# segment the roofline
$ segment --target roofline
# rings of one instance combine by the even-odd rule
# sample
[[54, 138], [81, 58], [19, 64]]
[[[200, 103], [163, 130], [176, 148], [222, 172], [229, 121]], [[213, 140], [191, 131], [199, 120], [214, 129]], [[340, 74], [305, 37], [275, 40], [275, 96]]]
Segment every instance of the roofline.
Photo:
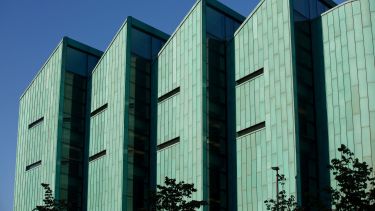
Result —
[[181, 27], [192, 12], [196, 7], [199, 3], [205, 4], [216, 9], [225, 14], [235, 19], [239, 22], [242, 23], [245, 19], [246, 18], [232, 9], [221, 3], [216, 0], [197, 0], [192, 7], [184, 17], [182, 21], [180, 23], [176, 28], [174, 32], [172, 33], [170, 37], [164, 45], [159, 51], [158, 54], [158, 58], [162, 52], [163, 52], [165, 48], [173, 38], [177, 32]]
[[257, 11], [260, 7], [265, 1], [266, 0], [261, 0], [257, 5], [251, 12], [243, 22], [234, 33], [234, 37], [238, 34], [250, 19]]
[[161, 53], [173, 38], [177, 32], [181, 27], [192, 12], [196, 7], [202, 0], [197, 0], [192, 7], [184, 17], [183, 19], [180, 23], [176, 28], [174, 32], [170, 35], [170, 37], [159, 51], [157, 57], [159, 57]]
[[[257, 5], [252, 11], [242, 24], [238, 28], [235, 32], [234, 35], [235, 36], [240, 32], [247, 21], [248, 23], [248, 21], [254, 14], [265, 1], [266, 0], [261, 0]], [[322, 15], [328, 11], [329, 11], [335, 8], [338, 5], [332, 0], [320, 0], [327, 4], [331, 6], [332, 6], [332, 8], [323, 13], [322, 14]], [[348, 1], [341, 3], [344, 4], [350, 1], [357, 1], [355, 0], [348, 0]]]
[[99, 50], [85, 44], [71, 38], [66, 36], [64, 36], [63, 39], [64, 40], [63, 42], [70, 46], [78, 48], [80, 50], [85, 52], [86, 53], [92, 54], [92, 55], [100, 57], [103, 53], [103, 52]]
[[342, 4], [337, 5], [334, 7], [326, 11], [319, 16], [321, 17], [341, 7], [345, 5], [346, 4], [358, 1], [360, 0], [347, 0], [341, 3]]
[[39, 70], [26, 88], [23, 92], [19, 98], [20, 101], [26, 93], [39, 75], [44, 68], [50, 60], [52, 57], [61, 46], [62, 45], [66, 43], [66, 44], [79, 49], [84, 52], [89, 53], [96, 56], [100, 57], [102, 53], [101, 51], [82, 43], [78, 41], [72, 39], [66, 36], [64, 36], [59, 42], [58, 44], [52, 52]]
[[338, 4], [332, 0], [319, 0], [322, 1], [327, 4], [333, 7], [337, 6]]
[[216, 0], [206, 0], [207, 5], [212, 7], [218, 10], [223, 13], [224, 13], [237, 21], [241, 23], [247, 18], [245, 17], [229, 7], [222, 3]]
[[151, 26], [131, 16], [128, 16], [122, 24], [112, 39], [110, 43], [107, 47], [102, 56], [98, 61], [93, 70], [91, 73], [91, 75], [96, 71], [97, 67], [100, 63], [108, 51], [111, 47], [113, 43], [119, 34], [127, 24], [129, 24], [146, 32], [157, 37], [166, 41], [168, 40], [169, 36], [169, 35], [163, 32], [162, 31]]
[[133, 26], [142, 30], [156, 37], [165, 41], [167, 41], [168, 40], [170, 36], [166, 33], [154, 27], [147, 24], [142, 21], [139, 20], [135, 18], [130, 16], [129, 18], [131, 18], [131, 22], [132, 26]]

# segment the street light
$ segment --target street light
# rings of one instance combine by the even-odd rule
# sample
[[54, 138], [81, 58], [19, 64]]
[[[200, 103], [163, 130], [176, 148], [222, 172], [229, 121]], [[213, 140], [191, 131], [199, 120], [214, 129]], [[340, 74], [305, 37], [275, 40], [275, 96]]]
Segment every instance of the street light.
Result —
[[278, 186], [279, 180], [279, 175], [278, 170], [279, 172], [279, 167], [278, 166], [272, 167], [270, 168], [275, 171], [276, 171], [276, 206], [278, 211], [279, 203], [279, 197], [278, 193], [279, 193], [278, 187], [280, 186]]

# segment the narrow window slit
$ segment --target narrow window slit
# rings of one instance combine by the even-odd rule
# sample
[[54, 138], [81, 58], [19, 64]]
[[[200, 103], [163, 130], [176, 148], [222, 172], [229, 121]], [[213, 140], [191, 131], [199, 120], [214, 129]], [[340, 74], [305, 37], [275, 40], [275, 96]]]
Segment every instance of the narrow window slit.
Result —
[[179, 143], [180, 141], [180, 137], [175, 137], [177, 138], [174, 138], [168, 141], [158, 145], [157, 148], [157, 150], [161, 150], [173, 145]]
[[28, 125], [28, 129], [32, 129], [31, 128], [36, 126], [44, 121], [44, 117], [42, 117], [33, 122]]
[[103, 150], [89, 157], [89, 162], [96, 160], [105, 155], [106, 155], [106, 150]]
[[41, 165], [42, 161], [40, 160], [27, 166], [26, 167], [26, 171], [28, 171]]
[[109, 103], [107, 103], [103, 105], [93, 111], [92, 111], [90, 116], [92, 117], [105, 110], [106, 108], [107, 110], [108, 104]]
[[249, 127], [237, 132], [237, 137], [243, 136], [254, 132], [264, 128], [265, 127], [265, 123], [264, 121]]
[[239, 85], [244, 83], [250, 80], [251, 80], [256, 77], [264, 73], [264, 68], [260, 68], [262, 69], [256, 70], [256, 71], [249, 74], [241, 78], [236, 81], [236, 85]]
[[158, 98], [158, 102], [161, 102], [174, 95], [180, 92], [180, 87], [178, 87], [174, 89]]

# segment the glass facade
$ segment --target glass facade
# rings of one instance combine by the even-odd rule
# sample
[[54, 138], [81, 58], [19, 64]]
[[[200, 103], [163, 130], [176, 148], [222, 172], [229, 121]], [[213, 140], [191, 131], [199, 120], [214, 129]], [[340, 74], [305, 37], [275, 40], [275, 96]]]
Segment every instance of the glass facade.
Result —
[[330, 159], [339, 156], [337, 149], [341, 144], [347, 145], [357, 157], [373, 166], [375, 162], [375, 65], [375, 3], [371, 0], [352, 0], [336, 7], [331, 0], [262, 0], [247, 19], [219, 2], [211, 0], [198, 0], [171, 36], [130, 17], [122, 25], [104, 54], [68, 38], [64, 38], [22, 96], [20, 101], [14, 210], [29, 210], [42, 203], [43, 193], [40, 183], [49, 183], [58, 199], [68, 200], [76, 210], [147, 210], [150, 205], [150, 192], [167, 177], [193, 184], [197, 190], [192, 199], [208, 201], [209, 205], [200, 210], [266, 210], [264, 201], [276, 195], [276, 173], [271, 167], [279, 167], [287, 179], [284, 188], [288, 194], [295, 195], [299, 204], [305, 204], [307, 196], [320, 196], [319, 190], [332, 183], [332, 176], [326, 167]]

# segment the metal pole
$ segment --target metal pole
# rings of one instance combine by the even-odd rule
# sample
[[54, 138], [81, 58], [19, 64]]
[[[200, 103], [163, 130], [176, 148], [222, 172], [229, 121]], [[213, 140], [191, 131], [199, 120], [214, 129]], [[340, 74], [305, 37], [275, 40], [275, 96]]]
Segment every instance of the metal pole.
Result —
[[279, 180], [279, 172], [278, 174], [279, 170], [279, 168], [277, 165], [276, 167], [272, 167], [271, 169], [276, 171], [276, 206], [278, 211], [279, 209], [279, 194], [278, 196], [279, 190], [279, 184], [278, 186]]
[[279, 169], [277, 169], [276, 172], [276, 194], [277, 204], [279, 207], [279, 194], [278, 196], [279, 190], [279, 184], [278, 186], [279, 180], [279, 174], [278, 173]]

